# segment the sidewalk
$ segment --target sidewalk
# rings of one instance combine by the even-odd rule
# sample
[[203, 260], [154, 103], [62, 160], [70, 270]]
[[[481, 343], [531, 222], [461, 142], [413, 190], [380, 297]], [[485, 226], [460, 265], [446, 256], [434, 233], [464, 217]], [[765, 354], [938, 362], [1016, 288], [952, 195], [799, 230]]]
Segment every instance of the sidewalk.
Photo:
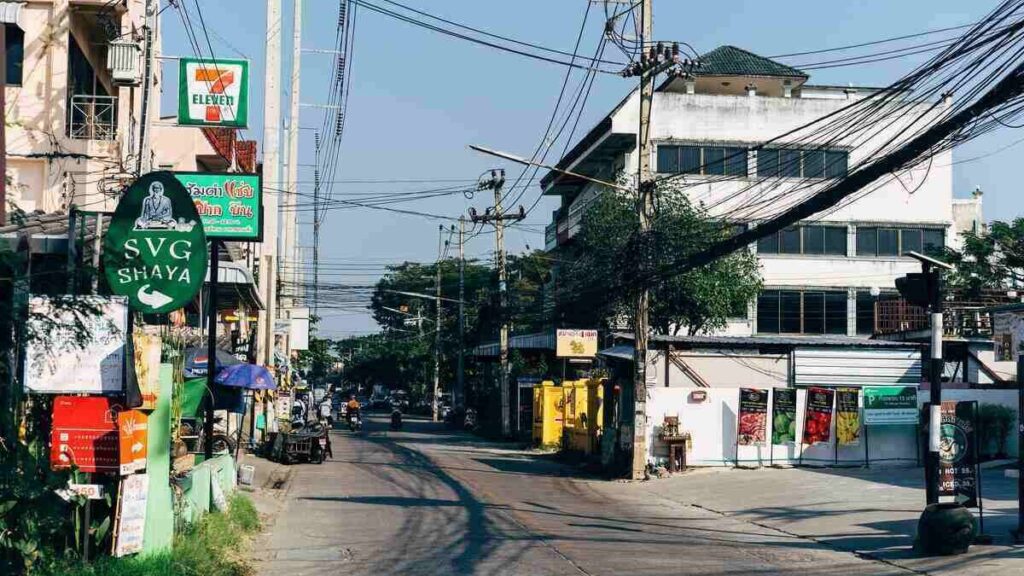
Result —
[[995, 539], [993, 545], [972, 546], [968, 554], [941, 558], [918, 558], [911, 549], [918, 519], [924, 503], [923, 472], [921, 468], [885, 468], [848, 470], [796, 468], [782, 469], [765, 468], [756, 470], [728, 469], [702, 469], [670, 478], [632, 485], [654, 497], [674, 501], [813, 541], [920, 573], [974, 575], [1024, 573], [1024, 547], [1013, 547], [1008, 531], [1017, 526], [1016, 480], [1005, 478], [1002, 470], [983, 470], [984, 531]]

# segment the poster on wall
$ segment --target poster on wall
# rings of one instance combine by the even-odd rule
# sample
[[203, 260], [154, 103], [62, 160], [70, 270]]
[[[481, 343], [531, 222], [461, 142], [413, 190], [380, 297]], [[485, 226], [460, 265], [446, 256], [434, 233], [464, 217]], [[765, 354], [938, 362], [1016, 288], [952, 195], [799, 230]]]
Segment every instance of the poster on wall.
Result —
[[740, 388], [739, 393], [739, 407], [737, 445], [754, 445], [761, 446], [765, 444], [766, 434], [768, 399], [768, 390], [762, 389]]
[[1024, 344], [1024, 313], [1016, 311], [995, 311], [992, 315], [992, 322], [994, 346], [994, 356], [996, 361], [1016, 362], [1020, 354], [1021, 348]]
[[977, 438], [976, 433], [977, 401], [949, 401], [941, 403], [941, 419], [939, 461], [939, 493], [940, 501], [955, 501], [967, 507], [977, 507]]
[[597, 330], [572, 329], [556, 329], [556, 357], [562, 358], [565, 357], [587, 358], [596, 356], [597, 348], [598, 334]]
[[836, 435], [839, 445], [855, 445], [859, 444], [861, 430], [859, 408], [858, 404], [859, 398], [859, 389], [836, 389]]
[[778, 445], [796, 443], [796, 390], [791, 388], [773, 388], [772, 399], [772, 444]]
[[[77, 296], [78, 304], [73, 308], [63, 297], [34, 296], [29, 299], [28, 329], [39, 336], [28, 341], [24, 366], [24, 384], [26, 392], [48, 394], [111, 394], [124, 392], [125, 347], [128, 321], [127, 299], [121, 297]], [[86, 309], [97, 310], [98, 314], [86, 314], [76, 311]]]
[[115, 538], [114, 555], [118, 557], [141, 552], [143, 547], [144, 528], [146, 520], [149, 478], [147, 474], [133, 474], [125, 477], [121, 483], [118, 502], [118, 521], [114, 537]]
[[804, 421], [803, 443], [808, 445], [829, 442], [831, 438], [830, 429], [831, 425], [834, 390], [826, 388], [812, 387], [807, 389], [806, 398], [806, 405]]
[[918, 388], [914, 386], [871, 386], [863, 388], [864, 398], [864, 426], [887, 425], [917, 425], [919, 421], [919, 415], [917, 403], [917, 396]]

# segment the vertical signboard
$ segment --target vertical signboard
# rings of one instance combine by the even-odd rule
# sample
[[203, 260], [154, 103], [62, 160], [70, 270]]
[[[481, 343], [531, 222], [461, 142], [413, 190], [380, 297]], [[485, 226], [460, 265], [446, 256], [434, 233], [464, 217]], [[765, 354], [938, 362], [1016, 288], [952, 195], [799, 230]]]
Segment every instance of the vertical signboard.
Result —
[[739, 407], [737, 445], [754, 445], [761, 446], [765, 444], [766, 434], [768, 399], [768, 390], [762, 389], [740, 388], [739, 393]]
[[836, 390], [836, 432], [837, 442], [841, 445], [859, 445], [860, 437], [859, 390], [857, 389], [845, 388]]
[[977, 465], [976, 450], [977, 435], [975, 430], [977, 403], [973, 401], [950, 401], [941, 403], [941, 419], [939, 461], [939, 498], [957, 502], [967, 507], [978, 507]]
[[812, 387], [807, 389], [806, 398], [806, 405], [804, 422], [803, 443], [808, 444], [828, 443], [831, 438], [831, 425], [834, 390], [826, 388]]
[[249, 63], [247, 60], [181, 58], [179, 62], [179, 86], [178, 123], [182, 125], [244, 128], [248, 126]]
[[122, 480], [119, 494], [118, 507], [118, 520], [114, 536], [114, 556], [120, 557], [142, 551], [147, 508], [149, 479], [148, 474], [135, 474], [127, 476]]
[[126, 410], [119, 413], [117, 417], [119, 445], [119, 468], [121, 476], [146, 469], [148, 449], [148, 415], [138, 410]]
[[796, 390], [791, 388], [773, 388], [772, 415], [772, 445], [796, 443]]

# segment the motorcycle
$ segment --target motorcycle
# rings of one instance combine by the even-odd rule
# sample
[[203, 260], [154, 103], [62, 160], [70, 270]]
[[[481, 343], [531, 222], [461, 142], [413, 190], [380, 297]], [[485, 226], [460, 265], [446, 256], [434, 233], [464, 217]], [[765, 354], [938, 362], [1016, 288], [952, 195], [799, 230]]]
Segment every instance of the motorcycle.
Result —
[[349, 430], [353, 432], [357, 431], [362, 429], [362, 423], [360, 414], [358, 412], [350, 410], [347, 415]]
[[465, 413], [464, 422], [464, 429], [468, 431], [472, 431], [476, 429], [477, 423], [477, 417], [476, 410], [472, 408], [467, 408]]
[[402, 426], [402, 413], [397, 407], [392, 410], [391, 416], [391, 422], [390, 424], [391, 430], [400, 430]]

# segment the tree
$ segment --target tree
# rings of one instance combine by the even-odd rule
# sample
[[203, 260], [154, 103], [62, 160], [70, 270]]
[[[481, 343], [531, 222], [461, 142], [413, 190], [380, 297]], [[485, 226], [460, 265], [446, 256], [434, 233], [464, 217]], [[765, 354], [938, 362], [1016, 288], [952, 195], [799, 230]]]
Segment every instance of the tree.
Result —
[[1017, 290], [1024, 286], [1024, 218], [1017, 218], [1011, 222], [993, 221], [985, 231], [962, 233], [963, 246], [960, 250], [946, 249], [946, 260], [954, 266], [954, 272], [947, 274], [947, 289], [964, 299], [976, 300], [985, 299], [985, 291], [998, 291]]
[[[615, 192], [605, 192], [593, 201], [583, 216], [580, 229], [575, 238], [576, 260], [563, 266], [558, 294], [561, 319], [567, 325], [608, 327], [617, 319], [632, 317], [632, 297], [622, 287], [632, 285], [643, 253], [647, 253], [653, 267], [668, 265], [679, 258], [696, 252], [731, 233], [731, 227], [708, 217], [702, 208], [692, 205], [684, 194], [673, 190], [662, 190], [650, 240], [647, 247], [640, 247], [638, 238], [639, 226], [632, 199]], [[656, 333], [675, 334], [684, 329], [690, 336], [723, 328], [727, 318], [745, 312], [747, 304], [756, 297], [762, 287], [757, 260], [751, 252], [743, 251], [652, 286], [650, 302], [650, 326]]]

